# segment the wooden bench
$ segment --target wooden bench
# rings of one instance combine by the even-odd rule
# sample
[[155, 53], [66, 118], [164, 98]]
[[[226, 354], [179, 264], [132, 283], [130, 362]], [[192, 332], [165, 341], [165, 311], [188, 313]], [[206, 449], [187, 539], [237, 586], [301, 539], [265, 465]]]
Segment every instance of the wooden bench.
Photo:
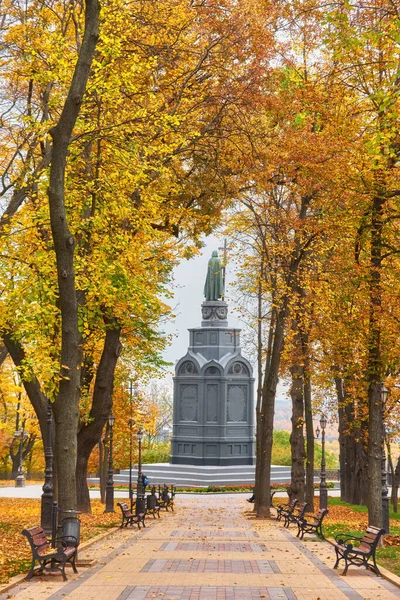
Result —
[[324, 537], [322, 531], [322, 522], [325, 516], [329, 511], [326, 509], [320, 509], [316, 515], [307, 515], [297, 520], [298, 530], [297, 537], [303, 538], [305, 533], [315, 533], [324, 540]]
[[119, 528], [127, 527], [128, 525], [132, 526], [135, 523], [138, 527], [139, 530], [141, 522], [145, 528], [145, 519], [146, 513], [133, 514], [128, 506], [126, 502], [119, 502], [117, 505], [120, 507], [122, 515], [122, 522]]
[[294, 523], [298, 524], [299, 520], [303, 518], [306, 511], [307, 503], [303, 502], [304, 503], [297, 503], [292, 511], [288, 511], [283, 513], [284, 523], [284, 527], [289, 528], [290, 523]]
[[[38, 525], [29, 529], [22, 530], [22, 534], [27, 538], [31, 547], [32, 555], [32, 564], [26, 578], [29, 581], [35, 573], [39, 574], [45, 571], [49, 572], [60, 571], [64, 581], [66, 581], [65, 568], [66, 564], [70, 563], [75, 573], [78, 573], [75, 564], [77, 553], [77, 546], [68, 545], [71, 541], [72, 536], [68, 535], [68, 543], [62, 537], [55, 539], [59, 546], [57, 549], [51, 547], [51, 543], [47, 538], [43, 528]], [[35, 569], [35, 562], [38, 562], [39, 566]]]
[[[386, 531], [370, 525], [362, 537], [355, 537], [345, 533], [340, 533], [335, 536], [335, 550], [337, 559], [333, 568], [336, 569], [341, 560], [345, 560], [345, 567], [342, 575], [346, 575], [349, 565], [358, 566], [364, 566], [373, 570], [379, 577], [381, 574], [376, 563], [376, 549], [381, 537]], [[369, 564], [368, 560], [372, 560], [373, 564]], [[355, 546], [353, 542], [360, 545]]]
[[288, 514], [292, 514], [295, 508], [298, 503], [298, 499], [294, 499], [288, 504], [279, 505], [277, 508], [277, 519], [279, 522], [282, 518], [286, 518], [287, 513]]

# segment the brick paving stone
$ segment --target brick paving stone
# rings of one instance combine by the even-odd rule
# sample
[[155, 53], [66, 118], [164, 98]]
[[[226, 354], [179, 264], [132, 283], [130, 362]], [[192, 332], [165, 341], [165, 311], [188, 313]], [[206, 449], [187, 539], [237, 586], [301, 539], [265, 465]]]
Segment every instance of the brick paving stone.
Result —
[[258, 533], [254, 531], [250, 530], [241, 531], [239, 530], [226, 530], [222, 529], [214, 531], [212, 530], [184, 530], [176, 530], [171, 533], [171, 537], [187, 538], [200, 537], [202, 538], [213, 537], [233, 538], [238, 537], [259, 537]]
[[268, 600], [295, 600], [295, 596], [290, 588], [280, 587], [257, 587], [253, 588], [249, 587], [215, 587], [209, 586], [203, 587], [194, 587], [188, 588], [175, 586], [161, 587], [129, 586], [118, 596], [117, 600], [255, 600], [261, 598]]
[[182, 552], [186, 551], [197, 552], [264, 552], [268, 550], [264, 544], [260, 544], [241, 542], [232, 543], [220, 542], [211, 543], [211, 542], [204, 543], [200, 542], [176, 543], [166, 542], [158, 549], [161, 551], [177, 551]]
[[274, 561], [240, 560], [221, 560], [173, 559], [169, 560], [151, 559], [142, 567], [141, 572], [163, 572], [208, 573], [233, 573], [237, 574], [250, 573], [270, 574], [275, 573], [280, 573], [279, 568]]

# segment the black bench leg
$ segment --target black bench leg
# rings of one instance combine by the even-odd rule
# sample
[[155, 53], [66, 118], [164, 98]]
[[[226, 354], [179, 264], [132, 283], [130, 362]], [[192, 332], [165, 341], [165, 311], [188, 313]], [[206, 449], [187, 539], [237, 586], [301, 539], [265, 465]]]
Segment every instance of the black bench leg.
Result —
[[66, 562], [63, 562], [62, 565], [61, 569], [63, 580], [63, 581], [67, 581], [67, 576], [66, 578], [65, 570]]
[[34, 571], [35, 560], [33, 558], [31, 567], [27, 575], [26, 580], [28, 581], [33, 577]]
[[339, 554], [337, 548], [335, 548], [336, 556], [336, 561], [334, 567], [333, 565], [333, 569], [337, 569], [339, 562], [340, 561], [342, 557]]
[[344, 576], [348, 573], [347, 572], [349, 566], [348, 562], [347, 557], [343, 557], [345, 561], [345, 568], [342, 574], [342, 576]]
[[75, 553], [73, 557], [72, 563], [71, 563], [73, 570], [74, 573], [78, 573], [78, 571], [76, 567], [76, 566], [75, 562], [76, 564], [77, 553]]
[[375, 571], [376, 574], [381, 577], [382, 575], [380, 571], [379, 570], [378, 565], [377, 567], [375, 556], [373, 556], [373, 566], [371, 565], [369, 565], [370, 568]]

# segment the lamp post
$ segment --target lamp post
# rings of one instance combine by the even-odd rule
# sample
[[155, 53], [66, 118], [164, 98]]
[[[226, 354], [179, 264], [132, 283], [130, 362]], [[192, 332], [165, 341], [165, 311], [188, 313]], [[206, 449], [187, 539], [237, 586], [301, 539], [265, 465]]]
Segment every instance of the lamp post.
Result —
[[388, 535], [390, 530], [389, 511], [389, 501], [387, 483], [386, 457], [385, 446], [385, 427], [384, 412], [387, 400], [389, 395], [389, 391], [382, 382], [380, 388], [381, 407], [382, 435], [381, 479], [382, 483], [381, 495], [382, 509], [382, 527]]
[[42, 486], [43, 493], [41, 497], [41, 526], [47, 535], [51, 535], [53, 527], [53, 460], [52, 437], [53, 422], [52, 415], [52, 409], [50, 400], [48, 400], [47, 405], [46, 427], [45, 452], [45, 481], [43, 487]]
[[23, 472], [23, 440], [27, 438], [27, 434], [24, 430], [23, 425], [21, 429], [14, 432], [14, 438], [19, 440], [19, 448], [18, 452], [19, 456], [18, 467], [17, 475], [15, 481], [15, 487], [25, 487], [25, 478]]
[[109, 448], [108, 467], [106, 487], [106, 504], [105, 513], [114, 512], [114, 493], [113, 470], [113, 427], [115, 420], [114, 416], [111, 412], [108, 418], [109, 432]]
[[[326, 480], [326, 474], [325, 451], [325, 430], [327, 423], [327, 418], [323, 415], [320, 420], [321, 434], [322, 455], [321, 457], [320, 480], [320, 499], [319, 501], [320, 505], [320, 509], [327, 509], [328, 505], [328, 496]], [[317, 426], [316, 433], [317, 437], [319, 437], [320, 430]]]
[[138, 383], [129, 382], [130, 406], [130, 416], [129, 425], [130, 433], [129, 464], [129, 493], [130, 507], [131, 513], [133, 506], [133, 497], [132, 474], [133, 447], [133, 438], [132, 434], [133, 420], [133, 414], [132, 416], [133, 408], [133, 396], [137, 397], [139, 389]]
[[142, 468], [141, 443], [143, 438], [143, 432], [141, 428], [137, 431], [138, 447], [138, 473], [137, 478], [136, 501], [136, 514], [145, 512], [145, 496], [144, 489], [142, 480], [142, 476], [141, 472]]

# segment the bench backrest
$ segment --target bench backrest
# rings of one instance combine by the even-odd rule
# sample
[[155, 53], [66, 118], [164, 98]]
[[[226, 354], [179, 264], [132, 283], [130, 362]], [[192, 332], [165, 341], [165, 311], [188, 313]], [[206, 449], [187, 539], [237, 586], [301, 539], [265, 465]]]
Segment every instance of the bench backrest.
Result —
[[368, 553], [374, 552], [379, 541], [381, 537], [386, 531], [373, 526], [368, 526], [368, 527], [360, 542], [360, 549]]
[[319, 522], [322, 522], [323, 519], [328, 512], [328, 510], [326, 509], [319, 509], [319, 510], [314, 517], [315, 520]]
[[168, 485], [164, 484], [162, 490], [159, 486], [159, 498], [160, 498], [165, 502], [169, 502], [170, 500]]
[[37, 553], [38, 555], [42, 555], [46, 554], [51, 547], [50, 543], [47, 539], [46, 535], [42, 527], [38, 526], [28, 529], [23, 529], [22, 533], [28, 540], [31, 546], [33, 553]]
[[302, 503], [298, 503], [294, 508], [294, 512], [296, 512], [296, 516], [299, 517], [303, 517], [304, 514], [306, 510], [307, 504], [306, 502]]
[[128, 516], [132, 515], [131, 514], [130, 510], [126, 502], [121, 502], [117, 505], [120, 506], [122, 513]]

